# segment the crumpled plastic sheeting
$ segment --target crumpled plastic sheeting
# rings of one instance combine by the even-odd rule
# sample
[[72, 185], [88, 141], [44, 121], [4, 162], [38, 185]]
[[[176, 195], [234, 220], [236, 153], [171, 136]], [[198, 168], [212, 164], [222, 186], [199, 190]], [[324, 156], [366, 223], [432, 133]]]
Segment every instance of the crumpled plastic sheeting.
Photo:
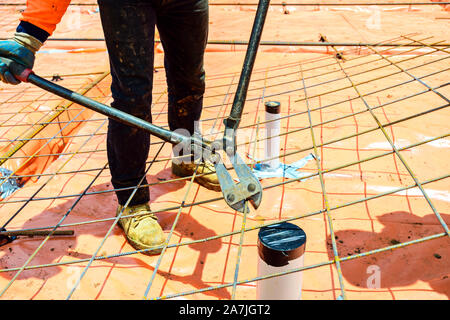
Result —
[[11, 170], [4, 168], [0, 168], [0, 199], [3, 199], [9, 196], [14, 192], [20, 188], [20, 186], [16, 178], [7, 178], [12, 172]]
[[258, 179], [273, 178], [279, 177], [286, 178], [295, 179], [304, 177], [310, 175], [310, 173], [302, 172], [298, 170], [305, 166], [309, 161], [315, 159], [313, 155], [309, 153], [309, 155], [291, 164], [285, 164], [281, 163], [277, 169], [271, 169], [267, 164], [263, 163], [259, 163], [255, 164], [253, 168], [253, 172]]

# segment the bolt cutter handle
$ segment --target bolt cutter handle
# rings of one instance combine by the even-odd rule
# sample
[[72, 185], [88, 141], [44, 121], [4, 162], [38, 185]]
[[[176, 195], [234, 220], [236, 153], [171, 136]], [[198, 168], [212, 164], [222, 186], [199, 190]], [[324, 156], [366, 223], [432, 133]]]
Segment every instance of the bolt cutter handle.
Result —
[[246, 53], [238, 85], [229, 117], [224, 120], [225, 130], [223, 141], [224, 149], [228, 155], [236, 152], [236, 131], [240, 123], [246, 98], [250, 80], [263, 29], [270, 2], [270, 0], [260, 0], [257, 8], [249, 42]]

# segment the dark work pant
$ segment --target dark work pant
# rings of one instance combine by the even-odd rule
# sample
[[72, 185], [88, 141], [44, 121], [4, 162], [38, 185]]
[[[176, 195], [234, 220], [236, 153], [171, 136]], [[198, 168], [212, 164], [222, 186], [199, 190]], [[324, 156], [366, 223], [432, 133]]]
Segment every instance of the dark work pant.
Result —
[[[168, 121], [170, 130], [187, 129], [191, 135], [194, 131], [194, 122], [200, 119], [205, 85], [203, 62], [208, 30], [208, 0], [99, 0], [100, 15], [109, 56], [112, 79], [111, 89], [113, 100], [111, 106], [150, 122], [152, 119], [151, 114], [154, 50], [154, 42], [155, 24], [158, 29], [164, 50], [164, 60], [168, 90]], [[107, 152], [114, 189], [130, 188], [126, 190], [116, 191], [119, 204], [124, 205], [132, 194], [133, 190], [145, 174], [145, 163], [148, 156], [150, 141], [149, 133], [109, 119], [107, 139]], [[129, 205], [141, 204], [149, 201], [149, 189], [145, 187], [137, 190]], [[147, 184], [146, 178], [142, 184]]]

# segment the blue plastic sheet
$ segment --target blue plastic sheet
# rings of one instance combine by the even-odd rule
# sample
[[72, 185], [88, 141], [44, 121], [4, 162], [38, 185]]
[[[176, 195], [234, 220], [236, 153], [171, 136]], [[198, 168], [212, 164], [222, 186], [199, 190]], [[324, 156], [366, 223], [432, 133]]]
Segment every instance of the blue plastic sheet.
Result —
[[258, 179], [272, 178], [279, 177], [285, 178], [296, 179], [304, 177], [311, 174], [308, 172], [302, 172], [298, 170], [305, 166], [310, 160], [314, 160], [314, 156], [310, 153], [309, 155], [295, 162], [290, 164], [286, 164], [280, 163], [279, 167], [275, 169], [270, 168], [267, 164], [263, 163], [257, 163], [253, 168], [253, 172]]
[[20, 186], [16, 178], [9, 177], [12, 173], [12, 171], [8, 169], [4, 168], [0, 168], [0, 199], [3, 199], [9, 196], [14, 192], [20, 188]]

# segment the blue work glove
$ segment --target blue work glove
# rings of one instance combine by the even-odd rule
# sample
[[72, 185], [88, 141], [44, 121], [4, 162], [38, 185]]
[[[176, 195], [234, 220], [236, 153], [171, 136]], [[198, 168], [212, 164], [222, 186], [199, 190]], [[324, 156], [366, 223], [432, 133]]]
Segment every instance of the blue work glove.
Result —
[[0, 80], [6, 83], [17, 85], [21, 82], [14, 76], [9, 67], [9, 63], [2, 61], [2, 58], [6, 58], [27, 68], [33, 69], [35, 57], [35, 53], [39, 50], [42, 45], [42, 42], [27, 33], [20, 33], [16, 32], [13, 38], [9, 40], [0, 41]]

